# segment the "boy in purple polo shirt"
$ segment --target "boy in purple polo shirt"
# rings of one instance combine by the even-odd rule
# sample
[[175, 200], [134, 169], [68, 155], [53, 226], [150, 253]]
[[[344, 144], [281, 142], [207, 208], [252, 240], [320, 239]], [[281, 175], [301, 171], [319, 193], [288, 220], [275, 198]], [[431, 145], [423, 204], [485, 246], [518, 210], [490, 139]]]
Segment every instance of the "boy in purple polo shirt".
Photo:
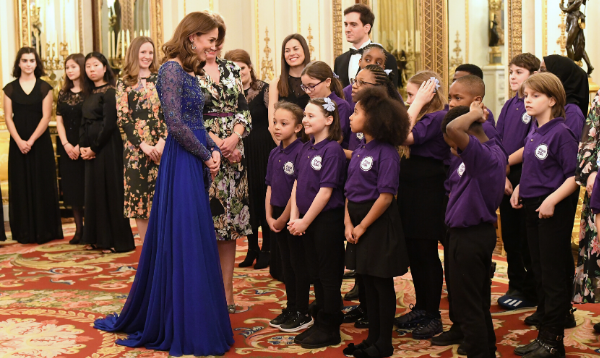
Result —
[[466, 113], [466, 108], [461, 106], [450, 109], [442, 123], [442, 130], [445, 140], [462, 162], [450, 176], [459, 176], [452, 183], [445, 219], [448, 230], [448, 270], [446, 277], [452, 288], [451, 310], [455, 312], [453, 318], [460, 327], [464, 336], [463, 346], [468, 357], [495, 357], [496, 339], [490, 312], [490, 297], [491, 293], [489, 275], [496, 238], [494, 223], [497, 219], [496, 210], [503, 197], [507, 159], [506, 153], [498, 141], [487, 137], [480, 123], [484, 121], [484, 107], [480, 101], [471, 103], [470, 110]]
[[338, 143], [342, 136], [336, 104], [329, 98], [310, 99], [306, 107], [303, 122], [306, 134], [312, 136], [312, 140], [304, 144], [294, 164], [296, 182], [291, 195], [292, 203], [288, 229], [292, 235], [303, 236], [307, 267], [314, 286], [316, 305], [313, 311], [316, 317], [315, 325], [295, 338], [295, 342], [301, 344], [302, 348], [313, 349], [339, 344], [341, 340], [340, 327], [343, 320], [343, 314], [340, 309], [340, 291], [343, 277], [344, 263], [344, 202], [343, 189], [345, 177], [346, 161], [343, 150]]
[[350, 118], [352, 131], [364, 133], [364, 138], [352, 154], [348, 170], [348, 179], [345, 186], [346, 199], [345, 234], [348, 244], [346, 250], [346, 266], [350, 269], [355, 269], [361, 279], [362, 285], [360, 290], [366, 294], [366, 303], [361, 298], [361, 305], [367, 305], [369, 335], [366, 340], [359, 344], [350, 343], [343, 353], [348, 356], [360, 357], [385, 357], [393, 355], [392, 332], [396, 303], [393, 277], [405, 274], [409, 265], [399, 212], [394, 196], [398, 189], [400, 165], [400, 158], [396, 147], [403, 143], [408, 134], [409, 125], [407, 113], [403, 105], [388, 96], [383, 88], [371, 87], [360, 91], [357, 96], [357, 103], [353, 114]]
[[548, 73], [538, 73], [527, 79], [519, 91], [524, 98], [528, 114], [537, 121], [537, 125], [526, 138], [524, 150], [522, 155], [523, 167], [521, 183], [515, 188], [511, 198], [511, 204], [516, 209], [524, 208], [526, 216], [527, 236], [536, 283], [538, 306], [536, 313], [540, 322], [538, 337], [532, 343], [515, 348], [515, 354], [528, 358], [565, 357], [563, 341], [565, 324], [570, 308], [574, 263], [570, 248], [574, 206], [569, 197], [578, 187], [574, 177], [577, 164], [577, 155], [578, 145], [575, 136], [565, 123], [564, 116], [565, 92], [560, 81], [555, 75]]
[[510, 198], [514, 188], [518, 185], [521, 179], [522, 165], [521, 154], [523, 150], [524, 140], [530, 130], [532, 121], [525, 109], [524, 100], [518, 93], [522, 83], [540, 68], [540, 60], [530, 53], [525, 53], [514, 56], [509, 65], [509, 77], [511, 90], [517, 92], [514, 97], [508, 100], [503, 107], [496, 123], [496, 127], [504, 148], [509, 155], [508, 163], [509, 169], [505, 186], [505, 195], [500, 207], [502, 238], [507, 257], [509, 288], [505, 295], [498, 299], [498, 304], [506, 310], [535, 306], [537, 301], [535, 288], [535, 282], [531, 268], [531, 260], [527, 244], [524, 213], [511, 207]]
[[308, 313], [309, 302], [310, 280], [306, 266], [303, 243], [302, 238], [292, 236], [287, 229], [287, 223], [290, 217], [291, 205], [290, 198], [295, 179], [295, 169], [294, 164], [303, 144], [299, 137], [302, 131], [303, 110], [295, 104], [283, 101], [275, 104], [275, 112], [273, 120], [274, 137], [280, 141], [280, 145], [272, 150], [269, 157], [265, 181], [267, 186], [265, 201], [266, 220], [279, 249], [285, 282], [287, 301], [287, 307], [274, 319], [268, 324], [285, 332], [297, 332], [313, 325], [313, 320]]

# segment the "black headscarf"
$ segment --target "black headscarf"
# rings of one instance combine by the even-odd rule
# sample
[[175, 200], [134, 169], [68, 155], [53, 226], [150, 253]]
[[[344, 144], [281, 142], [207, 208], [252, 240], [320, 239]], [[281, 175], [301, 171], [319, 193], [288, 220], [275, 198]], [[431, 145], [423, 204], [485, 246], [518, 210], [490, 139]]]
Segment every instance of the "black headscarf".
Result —
[[566, 103], [572, 103], [577, 105], [581, 110], [585, 118], [587, 115], [589, 100], [589, 86], [588, 77], [585, 71], [576, 64], [570, 58], [555, 54], [547, 56], [543, 58], [547, 71], [557, 76], [561, 81], [566, 93]]

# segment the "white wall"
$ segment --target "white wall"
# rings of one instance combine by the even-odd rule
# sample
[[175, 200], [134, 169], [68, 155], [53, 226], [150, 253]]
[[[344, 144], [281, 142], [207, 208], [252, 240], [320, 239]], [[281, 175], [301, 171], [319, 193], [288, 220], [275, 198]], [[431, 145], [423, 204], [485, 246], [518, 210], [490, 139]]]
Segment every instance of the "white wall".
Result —
[[16, 29], [14, 10], [14, 1], [4, 1], [0, 3], [0, 24], [3, 24], [0, 33], [0, 55], [2, 66], [2, 83], [0, 85], [2, 88], [8, 83], [14, 80], [11, 74], [16, 54], [16, 30], [12, 30], [6, 31], [9, 29]]

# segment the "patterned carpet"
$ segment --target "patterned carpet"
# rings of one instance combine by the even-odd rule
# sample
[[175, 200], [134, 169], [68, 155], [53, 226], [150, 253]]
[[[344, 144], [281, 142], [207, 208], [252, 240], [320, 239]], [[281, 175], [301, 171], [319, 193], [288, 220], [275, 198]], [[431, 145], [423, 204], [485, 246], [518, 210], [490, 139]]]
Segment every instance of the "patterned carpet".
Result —
[[[0, 358], [59, 358], [80, 357], [103, 358], [121, 357], [128, 358], [168, 358], [168, 353], [123, 347], [113, 344], [118, 335], [101, 332], [92, 328], [92, 321], [109, 313], [120, 311], [134, 278], [142, 242], [136, 238], [137, 249], [134, 253], [114, 254], [103, 254], [97, 251], [84, 251], [81, 246], [70, 246], [67, 239], [42, 245], [22, 245], [11, 242], [0, 244]], [[242, 311], [231, 316], [236, 342], [226, 357], [343, 357], [342, 350], [348, 342], [359, 342], [366, 337], [366, 329], [355, 329], [351, 323], [342, 325], [342, 344], [336, 347], [313, 350], [305, 350], [293, 344], [293, 334], [284, 334], [268, 326], [269, 320], [276, 316], [286, 304], [284, 286], [279, 282], [271, 279], [267, 270], [235, 269], [235, 301]], [[600, 305], [579, 305], [576, 314], [578, 326], [566, 332], [567, 357], [600, 357], [600, 339], [592, 330], [593, 323], [600, 322]], [[537, 335], [536, 331], [520, 322], [533, 311], [504, 312], [494, 305], [492, 309], [499, 351], [497, 356], [510, 357], [515, 346], [531, 340]], [[394, 335], [395, 357], [457, 357], [457, 346], [441, 347], [431, 346], [429, 341], [412, 340], [409, 332], [397, 331]], [[410, 274], [396, 279], [397, 314], [404, 312], [415, 299]], [[497, 256], [498, 268], [493, 287], [493, 302], [506, 291], [506, 262]], [[444, 326], [448, 329], [448, 305], [444, 294], [441, 307]], [[245, 255], [246, 245], [241, 239], [238, 243], [237, 262], [241, 261]], [[67, 237], [73, 236], [74, 226], [66, 223], [64, 230]], [[345, 280], [342, 288], [345, 293], [353, 287], [353, 281]], [[348, 307], [357, 302], [345, 302]]]

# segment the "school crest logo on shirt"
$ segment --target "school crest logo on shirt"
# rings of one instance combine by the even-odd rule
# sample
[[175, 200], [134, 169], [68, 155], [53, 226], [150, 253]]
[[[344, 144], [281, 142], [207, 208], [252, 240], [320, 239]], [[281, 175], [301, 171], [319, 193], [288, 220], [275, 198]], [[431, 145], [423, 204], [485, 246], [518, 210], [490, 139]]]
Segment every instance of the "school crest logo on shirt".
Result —
[[358, 132], [357, 134], [356, 132], [356, 137], [360, 140], [362, 140], [364, 138], [364, 134], [362, 132]]
[[522, 118], [522, 122], [526, 124], [529, 124], [531, 120], [531, 116], [529, 115], [525, 112], [524, 114], [523, 112]]
[[460, 163], [462, 164], [458, 167], [457, 172], [461, 178], [464, 173], [465, 169], [465, 165], [464, 163]]
[[314, 156], [311, 161], [311, 166], [313, 169], [318, 171], [321, 170], [322, 166], [322, 157], [318, 155]]
[[535, 155], [538, 159], [543, 160], [544, 160], [547, 158], [548, 154], [548, 147], [547, 145], [542, 143], [543, 144], [538, 145], [538, 146], [535, 150]]
[[289, 161], [285, 163], [283, 167], [283, 171], [288, 175], [293, 175], [294, 173], [294, 164], [290, 161]]
[[373, 158], [370, 156], [364, 157], [360, 164], [360, 166], [361, 170], [365, 171], [365, 172], [370, 170], [372, 168], [373, 164]]

